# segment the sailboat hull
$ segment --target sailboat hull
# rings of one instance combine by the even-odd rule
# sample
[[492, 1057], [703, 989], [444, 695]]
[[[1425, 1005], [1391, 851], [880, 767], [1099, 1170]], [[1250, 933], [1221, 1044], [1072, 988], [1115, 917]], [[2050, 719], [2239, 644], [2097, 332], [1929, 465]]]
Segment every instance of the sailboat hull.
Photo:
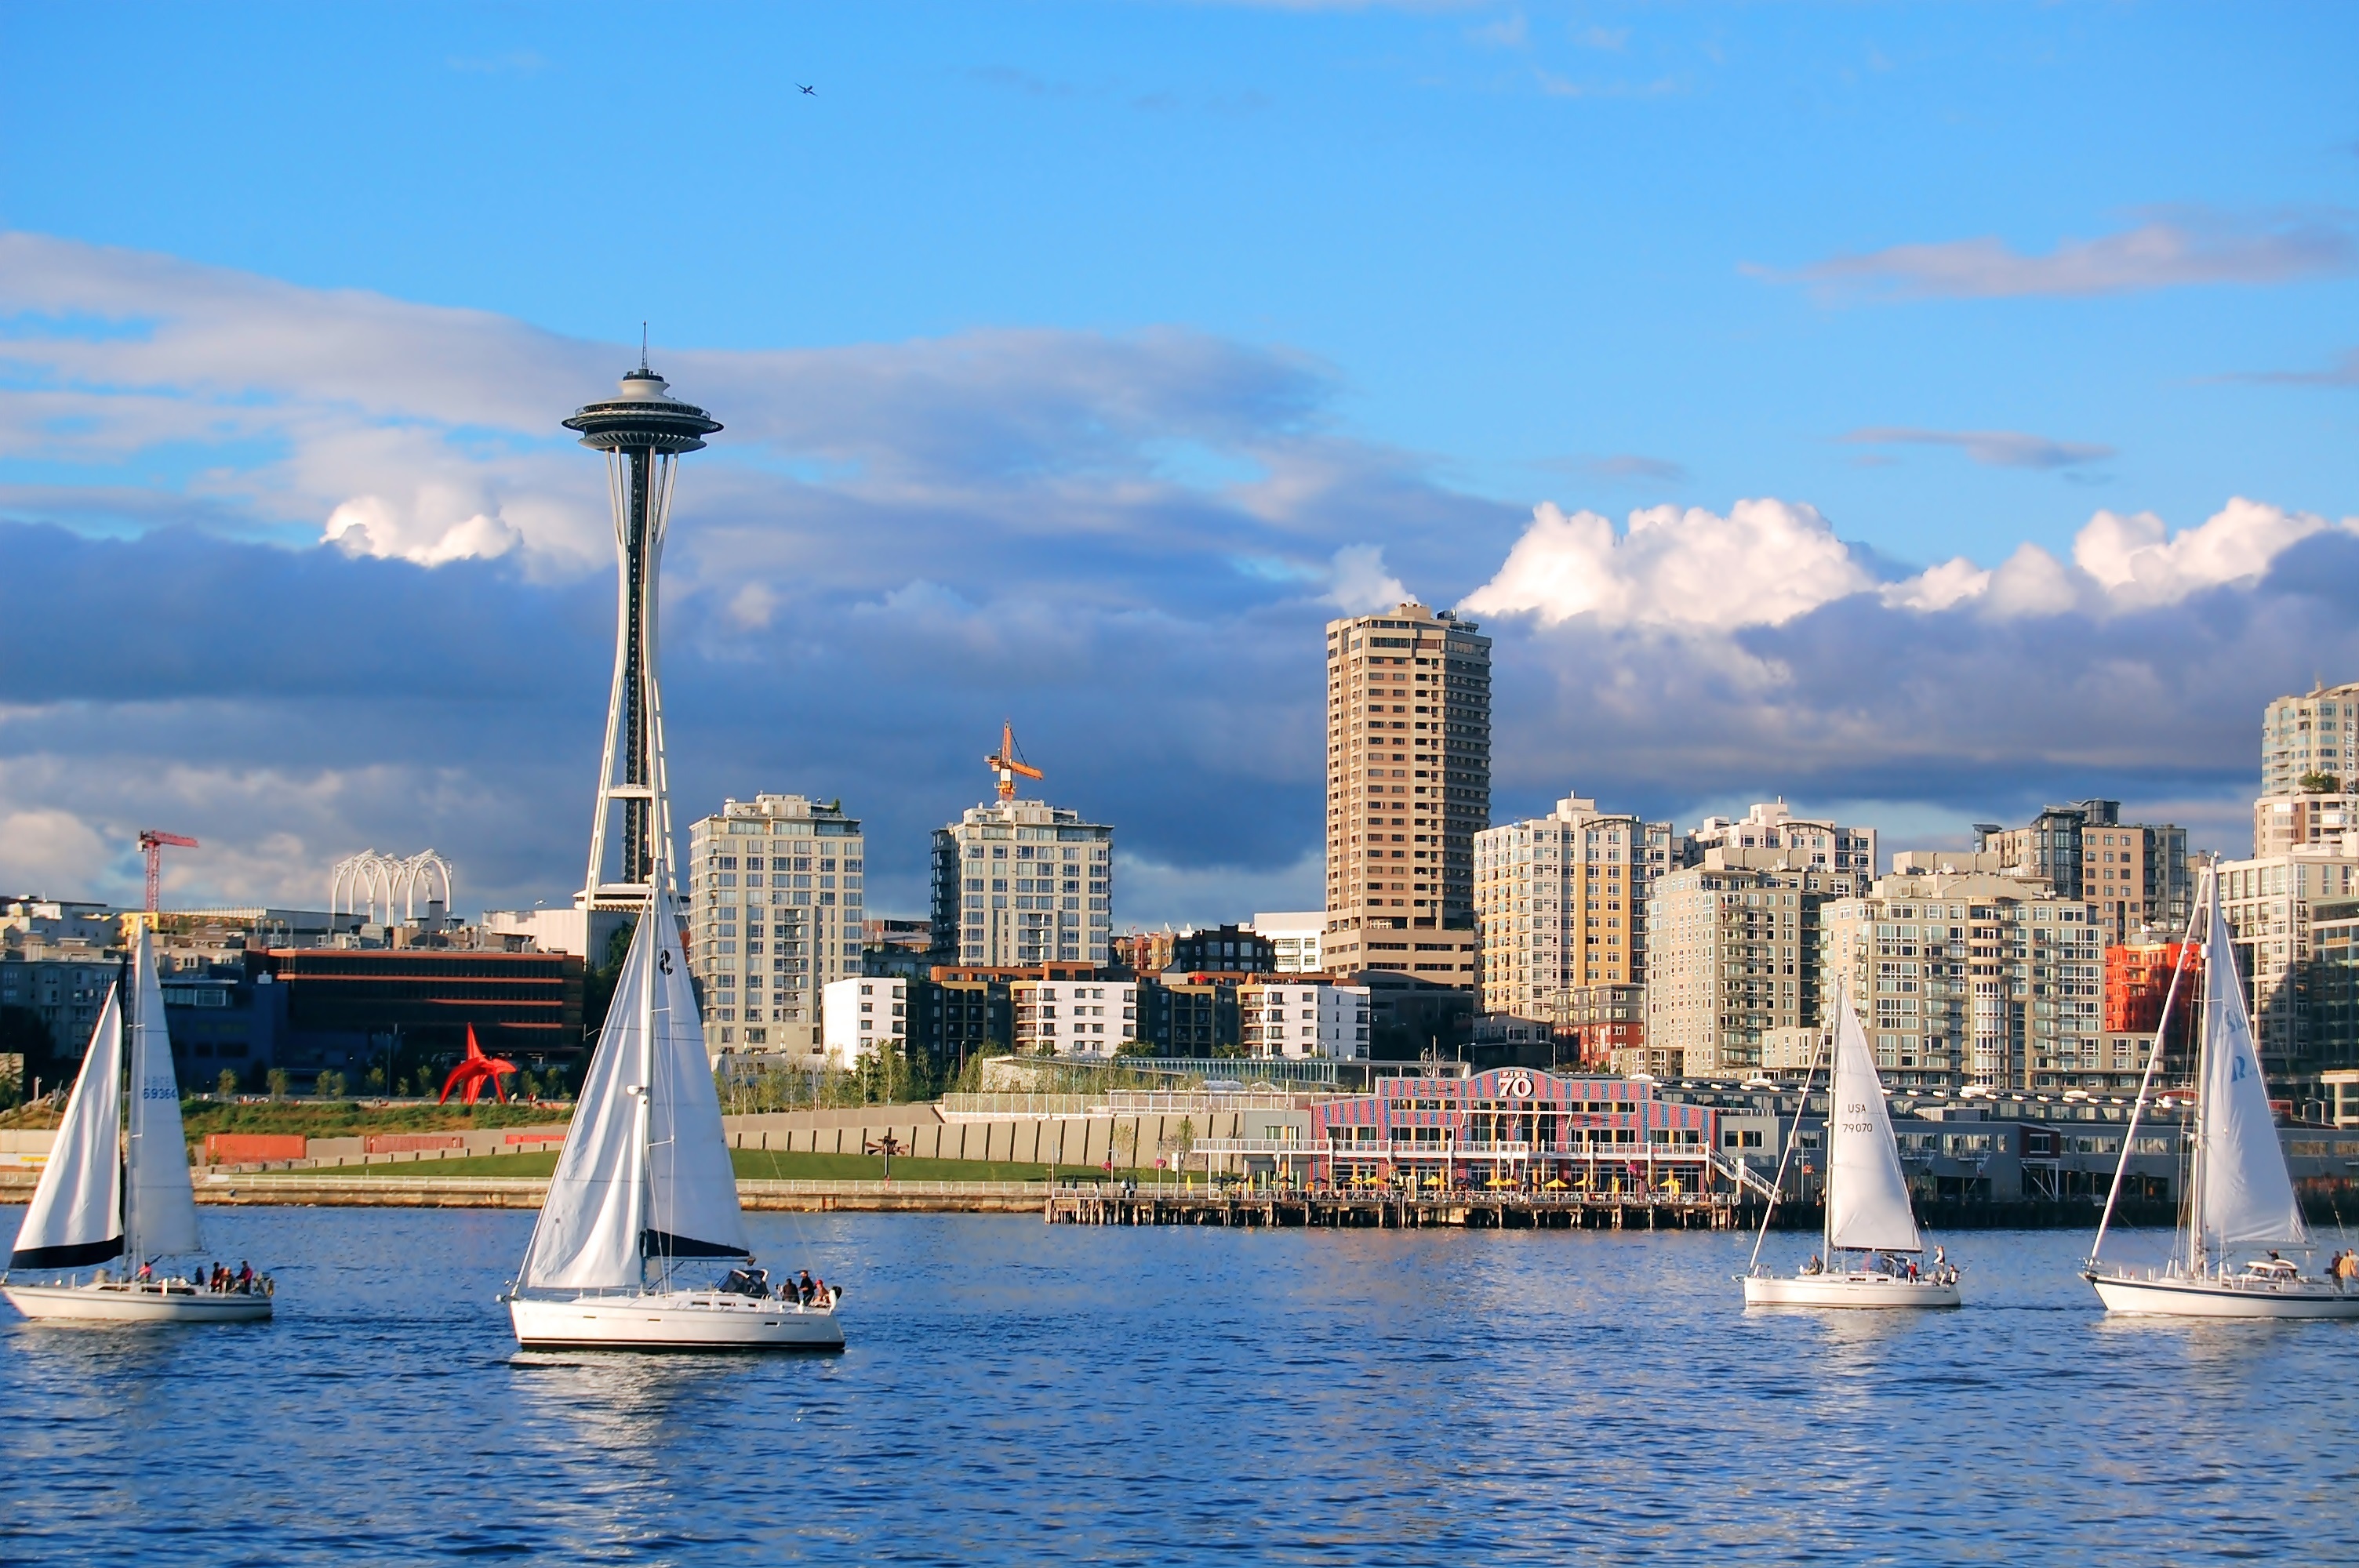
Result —
[[273, 1314], [270, 1295], [198, 1291], [184, 1285], [137, 1285], [115, 1281], [102, 1284], [37, 1285], [10, 1282], [0, 1290], [27, 1319], [194, 1324], [267, 1321]]
[[2306, 1279], [2269, 1281], [2163, 1275], [2147, 1278], [2096, 1275], [2089, 1279], [2107, 1311], [2125, 1314], [2246, 1319], [2359, 1319], [2359, 1293], [2346, 1293], [2327, 1281]]
[[843, 1348], [844, 1337], [832, 1307], [804, 1307], [777, 1299], [757, 1299], [716, 1292], [674, 1292], [643, 1295], [585, 1295], [566, 1301], [512, 1297], [507, 1302], [517, 1343], [527, 1350], [708, 1351], [797, 1350], [832, 1351]]
[[1852, 1309], [1954, 1308], [1962, 1304], [1959, 1286], [1926, 1281], [1914, 1281], [1881, 1274], [1822, 1274], [1787, 1277], [1750, 1276], [1744, 1279], [1745, 1305]]

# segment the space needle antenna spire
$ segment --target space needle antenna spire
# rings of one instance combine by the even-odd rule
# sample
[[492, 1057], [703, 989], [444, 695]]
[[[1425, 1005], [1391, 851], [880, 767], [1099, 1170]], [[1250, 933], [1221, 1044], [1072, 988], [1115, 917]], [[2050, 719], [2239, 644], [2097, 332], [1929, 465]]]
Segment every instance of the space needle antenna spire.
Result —
[[658, 663], [658, 579], [679, 456], [703, 448], [704, 438], [723, 428], [702, 409], [672, 397], [668, 384], [648, 366], [644, 322], [640, 367], [622, 377], [618, 396], [586, 405], [562, 424], [606, 457], [618, 561], [618, 600], [615, 657], [584, 887], [579, 902], [584, 909], [641, 910], [652, 899], [659, 881], [674, 886]]

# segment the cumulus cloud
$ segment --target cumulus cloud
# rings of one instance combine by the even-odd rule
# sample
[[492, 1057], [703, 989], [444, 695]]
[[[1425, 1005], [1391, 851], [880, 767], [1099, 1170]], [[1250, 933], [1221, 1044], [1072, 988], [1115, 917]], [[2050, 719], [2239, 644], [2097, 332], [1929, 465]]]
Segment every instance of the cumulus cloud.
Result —
[[1875, 427], [1852, 431], [1840, 438], [1846, 443], [1877, 446], [1905, 444], [1941, 446], [1962, 449], [1972, 461], [1984, 466], [2036, 469], [2055, 469], [2082, 466], [2115, 456], [2114, 448], [2092, 443], [2065, 441], [2026, 433], [2005, 431], [1949, 431], [1914, 427]]
[[[2163, 521], [2149, 512], [2125, 517], [2101, 510], [2074, 539], [2073, 558], [2120, 605], [2172, 604], [2202, 589], [2258, 579], [2288, 546], [2336, 525], [2320, 515], [2287, 510], [2238, 497], [2203, 524], [2172, 537]], [[2343, 528], [2359, 527], [2359, 520], [2345, 520]]]
[[2024, 254], [1995, 237], [1901, 244], [1865, 254], [1836, 256], [1788, 273], [1756, 266], [1747, 270], [1773, 280], [1813, 285], [1829, 295], [1875, 297], [2011, 297], [2035, 296], [2089, 296], [2213, 284], [2267, 285], [2349, 273], [2359, 267], [2359, 239], [2342, 215], [2302, 215], [2256, 223], [2205, 211], [2187, 211], [2157, 217], [2134, 228], [2092, 240], [2065, 240], [2047, 254]]
[[1870, 586], [1867, 575], [1814, 508], [1774, 500], [1738, 501], [1724, 517], [1700, 508], [1658, 507], [1632, 512], [1625, 534], [1594, 512], [1565, 514], [1551, 503], [1535, 508], [1532, 523], [1494, 578], [1465, 599], [1464, 608], [1481, 614], [1533, 614], [1545, 625], [1585, 616], [1609, 626], [1635, 625], [1698, 632], [1724, 632], [1746, 625], [1776, 624]]
[[1413, 597], [1401, 580], [1386, 570], [1381, 546], [1347, 546], [1334, 552], [1328, 600], [1348, 615], [1364, 614], [1391, 608]]

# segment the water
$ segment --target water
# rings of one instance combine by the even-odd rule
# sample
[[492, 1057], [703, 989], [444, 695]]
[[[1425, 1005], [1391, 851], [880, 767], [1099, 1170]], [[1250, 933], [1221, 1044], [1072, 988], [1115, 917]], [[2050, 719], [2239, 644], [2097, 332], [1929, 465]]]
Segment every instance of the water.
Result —
[[269, 1264], [282, 1283], [275, 1325], [206, 1330], [0, 1328], [0, 1558], [11, 1563], [430, 1563], [499, 1557], [571, 1563], [1449, 1562], [2041, 1563], [2353, 1559], [2356, 1327], [2345, 1325], [2169, 1325], [2104, 1320], [2073, 1272], [2079, 1233], [1980, 1233], [1958, 1238], [1973, 1305], [1959, 1313], [1845, 1316], [1743, 1312], [1733, 1281], [1751, 1238], [1707, 1234], [1289, 1232], [1051, 1227], [1017, 1217], [752, 1217], [764, 1249], [851, 1285], [842, 1357], [709, 1359], [516, 1356], [495, 1295], [527, 1238], [527, 1213], [217, 1208], [204, 1221], [224, 1257]]

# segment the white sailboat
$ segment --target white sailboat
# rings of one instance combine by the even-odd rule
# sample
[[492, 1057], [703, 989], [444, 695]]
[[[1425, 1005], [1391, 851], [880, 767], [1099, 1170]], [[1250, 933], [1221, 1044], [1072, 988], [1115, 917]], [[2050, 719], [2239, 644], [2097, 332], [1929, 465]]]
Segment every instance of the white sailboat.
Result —
[[[1836, 1015], [1827, 1127], [1829, 1161], [1824, 1206], [1823, 1253], [1794, 1276], [1771, 1276], [1757, 1262], [1776, 1204], [1766, 1213], [1744, 1286], [1745, 1304], [1847, 1308], [1956, 1307], [1962, 1303], [1954, 1269], [1943, 1261], [1928, 1271], [1916, 1271], [1912, 1261], [1925, 1251], [1868, 1039], [1847, 999], [1838, 990], [1832, 1003]], [[1779, 1173], [1779, 1187], [1796, 1140], [1790, 1136]]]
[[[2167, 1265], [2141, 1273], [2101, 1267], [2099, 1259], [2114, 1206], [2110, 1195], [2084, 1274], [2110, 1313], [2225, 1318], [2359, 1318], [2359, 1292], [2329, 1277], [2305, 1274], [2279, 1251], [2314, 1251], [2278, 1139], [2221, 901], [2216, 864], [2207, 875], [2199, 911], [2208, 909], [2191, 1164], [2177, 1244]], [[2125, 1136], [2113, 1189], [2118, 1194], [2177, 998], [2179, 976], [2176, 972]]]
[[[834, 1291], [808, 1303], [754, 1267], [699, 1013], [679, 944], [677, 908], [665, 867], [658, 867], [650, 905], [638, 923], [603, 1031], [517, 1281], [505, 1297], [517, 1340], [527, 1349], [704, 1350], [842, 1347]], [[720, 1260], [740, 1262], [719, 1284], [694, 1289], [679, 1283], [681, 1271]]]
[[[0, 1292], [28, 1318], [155, 1322], [231, 1322], [266, 1319], [273, 1314], [267, 1279], [247, 1291], [214, 1291], [205, 1281], [157, 1274], [151, 1264], [158, 1259], [197, 1253], [201, 1246], [162, 996], [150, 933], [142, 925], [133, 949], [135, 1004], [126, 1030], [117, 990], [111, 987], [52, 1148], [12, 1250], [7, 1271], [50, 1275], [39, 1283], [8, 1278]], [[121, 1279], [105, 1265], [119, 1256], [129, 1260]], [[128, 1050], [128, 1129], [125, 1127], [126, 1034]], [[80, 1271], [96, 1267], [92, 1278], [76, 1278]]]

